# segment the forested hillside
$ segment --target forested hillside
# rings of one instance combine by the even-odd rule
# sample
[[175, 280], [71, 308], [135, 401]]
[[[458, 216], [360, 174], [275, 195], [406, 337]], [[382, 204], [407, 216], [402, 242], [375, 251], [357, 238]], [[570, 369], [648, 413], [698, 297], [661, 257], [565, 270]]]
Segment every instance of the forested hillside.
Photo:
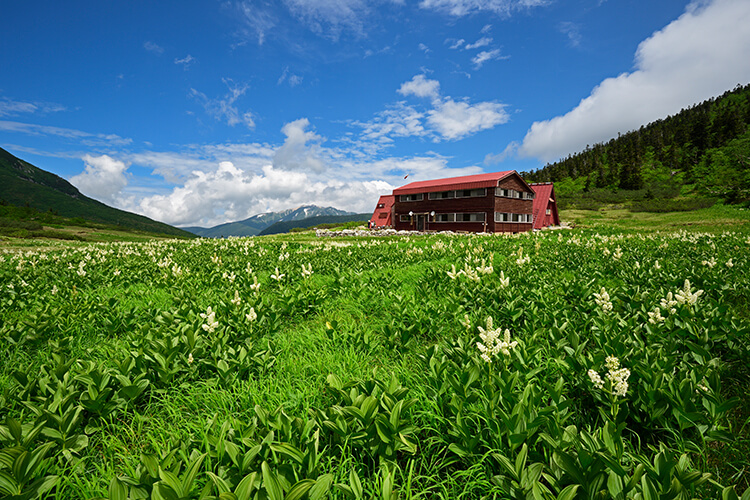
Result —
[[608, 142], [587, 146], [586, 150], [524, 175], [528, 181], [553, 181], [561, 184], [561, 189], [556, 188], [562, 196], [578, 193], [582, 194], [605, 190], [615, 194], [619, 190], [633, 191], [632, 200], [644, 199], [649, 200], [674, 198], [686, 192], [708, 199], [722, 199], [728, 203], [747, 202], [750, 197], [750, 84], [726, 92], [721, 96], [695, 105], [676, 114], [621, 135]]

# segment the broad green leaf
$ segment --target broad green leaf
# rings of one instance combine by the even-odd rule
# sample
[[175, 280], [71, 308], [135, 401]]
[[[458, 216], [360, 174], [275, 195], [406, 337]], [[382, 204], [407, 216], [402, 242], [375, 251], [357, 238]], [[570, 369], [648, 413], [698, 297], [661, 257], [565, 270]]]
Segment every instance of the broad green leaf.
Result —
[[284, 496], [281, 486], [275, 472], [272, 471], [265, 460], [261, 465], [263, 481], [263, 487], [271, 500], [283, 500]]
[[109, 486], [108, 495], [109, 500], [127, 500], [127, 489], [125, 485], [118, 477], [114, 477]]

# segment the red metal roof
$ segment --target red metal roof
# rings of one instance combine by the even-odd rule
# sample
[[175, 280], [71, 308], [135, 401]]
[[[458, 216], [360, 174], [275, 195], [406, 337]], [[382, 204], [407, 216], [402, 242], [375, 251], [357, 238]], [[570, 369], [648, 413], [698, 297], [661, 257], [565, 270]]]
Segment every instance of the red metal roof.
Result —
[[445, 191], [453, 189], [473, 189], [495, 187], [500, 180], [516, 172], [512, 170], [508, 171], [481, 174], [448, 178], [413, 182], [393, 190], [393, 195], [401, 195]]
[[[391, 210], [395, 200], [395, 195], [382, 195], [379, 199], [374, 212], [370, 220], [371, 223], [376, 227], [392, 226], [393, 222], [391, 216]], [[387, 217], [380, 217], [381, 213], [385, 213]], [[383, 207], [379, 207], [382, 203]]]
[[[533, 206], [533, 229], [539, 229], [554, 224], [559, 226], [559, 217], [555, 200], [553, 185], [552, 183], [543, 183], [539, 184], [529, 184], [534, 191], [535, 195]], [[546, 217], [546, 209], [551, 208], [551, 215]]]

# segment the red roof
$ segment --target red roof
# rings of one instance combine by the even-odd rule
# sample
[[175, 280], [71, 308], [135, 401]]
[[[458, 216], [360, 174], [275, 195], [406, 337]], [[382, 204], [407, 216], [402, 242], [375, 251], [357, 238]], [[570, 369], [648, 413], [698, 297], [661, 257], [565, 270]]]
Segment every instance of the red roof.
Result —
[[448, 178], [413, 182], [399, 188], [393, 189], [393, 195], [402, 195], [444, 191], [454, 189], [473, 189], [495, 187], [501, 179], [515, 173], [515, 170], [507, 171]]
[[[539, 229], [551, 225], [559, 225], [559, 217], [555, 200], [553, 185], [552, 183], [543, 183], [539, 184], [529, 184], [534, 191], [535, 195], [533, 206], [533, 229]], [[547, 217], [546, 211], [549, 207], [551, 214]]]
[[[379, 199], [374, 212], [370, 220], [371, 224], [373, 222], [375, 227], [392, 226], [393, 222], [391, 218], [391, 210], [395, 200], [395, 195], [382, 195]], [[381, 214], [386, 214], [385, 217], [381, 217]]]

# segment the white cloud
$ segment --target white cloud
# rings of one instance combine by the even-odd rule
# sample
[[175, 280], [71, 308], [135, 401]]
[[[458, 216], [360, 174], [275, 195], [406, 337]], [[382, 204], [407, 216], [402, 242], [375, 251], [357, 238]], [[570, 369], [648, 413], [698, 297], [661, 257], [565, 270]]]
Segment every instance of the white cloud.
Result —
[[319, 173], [324, 171], [326, 167], [325, 162], [319, 157], [320, 144], [324, 139], [313, 132], [305, 130], [310, 125], [306, 117], [283, 125], [282, 131], [286, 137], [283, 145], [277, 149], [273, 158], [273, 167], [277, 170], [312, 172]]
[[482, 37], [474, 43], [472, 44], [468, 44], [464, 46], [464, 50], [469, 50], [483, 47], [487, 46], [492, 43], [493, 39], [490, 37]]
[[491, 60], [495, 60], [508, 59], [509, 56], [503, 56], [500, 49], [495, 49], [488, 51], [480, 51], [472, 60], [476, 70], [477, 69], [481, 68], [484, 63]]
[[252, 129], [255, 125], [253, 114], [249, 110], [243, 113], [239, 111], [235, 104], [236, 101], [245, 94], [249, 87], [245, 84], [236, 84], [230, 79], [222, 79], [229, 91], [223, 98], [210, 99], [203, 93], [191, 88], [189, 95], [201, 103], [207, 113], [219, 121], [224, 120], [230, 126], [234, 126], [241, 123]]
[[179, 65], [183, 65], [183, 67], [186, 71], [195, 61], [195, 58], [189, 54], [187, 56], [181, 59], [177, 58], [175, 59], [174, 63]]
[[402, 84], [397, 92], [405, 96], [413, 95], [417, 97], [435, 99], [439, 96], [440, 83], [435, 80], [428, 79], [422, 74], [415, 76], [409, 81]]
[[324, 37], [337, 40], [343, 31], [351, 32], [356, 36], [362, 36], [364, 32], [364, 21], [372, 12], [366, 0], [283, 0], [289, 11], [305, 24], [313, 32]]
[[509, 120], [509, 116], [505, 109], [505, 105], [493, 102], [481, 102], [473, 105], [463, 101], [457, 102], [449, 98], [436, 105], [435, 109], [428, 112], [428, 121], [443, 138], [450, 140], [457, 140], [474, 133], [491, 128], [497, 125], [505, 123]]
[[470, 135], [508, 121], [509, 117], [503, 104], [489, 101], [472, 104], [465, 100], [455, 100], [448, 96], [444, 97], [440, 95], [440, 86], [439, 81], [428, 79], [421, 73], [401, 85], [397, 92], [405, 96], [414, 96], [420, 98], [429, 98], [431, 108], [421, 112], [415, 107], [402, 102], [389, 106], [385, 111], [378, 113], [374, 119], [368, 122], [351, 122], [363, 129], [362, 138], [368, 141], [376, 141], [381, 145], [388, 145], [393, 141], [393, 137], [422, 136], [430, 137], [435, 143], [441, 140], [458, 140]]
[[144, 49], [157, 55], [162, 55], [164, 52], [164, 48], [163, 48], [157, 44], [151, 41], [146, 41], [143, 45]]
[[[378, 113], [374, 119], [368, 122], [353, 122], [352, 124], [363, 128], [362, 137], [368, 141], [376, 141], [382, 144], [391, 143], [392, 141], [391, 137], [398, 137], [421, 136], [427, 134], [422, 124], [424, 114], [403, 102], [398, 102], [390, 106], [385, 110]], [[361, 146], [365, 148], [366, 144]]]
[[260, 46], [264, 44], [267, 34], [275, 28], [277, 24], [277, 18], [269, 8], [265, 8], [250, 0], [246, 0], [233, 4], [234, 10], [238, 13], [241, 20], [244, 24], [242, 35], [244, 38], [251, 37], [255, 38]]
[[114, 134], [95, 134], [77, 130], [51, 126], [47, 126], [10, 121], [0, 121], [0, 131], [21, 133], [39, 136], [46, 135], [55, 136], [78, 141], [80, 144], [93, 147], [122, 146], [132, 144], [132, 139], [124, 138]]
[[85, 169], [82, 173], [72, 177], [69, 181], [84, 194], [110, 205], [117, 203], [117, 197], [121, 191], [129, 183], [125, 174], [128, 167], [124, 162], [114, 159], [107, 155], [96, 156], [86, 155], [82, 158], [85, 164]]
[[277, 85], [280, 85], [286, 81], [290, 86], [290, 87], [294, 87], [302, 83], [303, 77], [290, 73], [287, 65], [283, 71], [277, 82]]
[[534, 7], [548, 5], [552, 0], [422, 0], [419, 5], [421, 8], [433, 10], [458, 17], [474, 14], [481, 12], [488, 12], [503, 17], [509, 17], [513, 12]]
[[418, 46], [419, 50], [423, 51], [426, 55], [427, 54], [431, 51], [427, 45], [423, 43], [419, 43]]
[[459, 40], [453, 39], [448, 39], [444, 42], [452, 44], [448, 47], [453, 50], [459, 49], [465, 42], [465, 39], [457, 39]]
[[607, 140], [618, 133], [634, 129], [649, 122], [677, 112], [683, 108], [750, 81], [750, 29], [750, 3], [746, 0], [715, 0], [710, 2], [692, 3], [679, 18], [641, 43], [635, 55], [635, 70], [603, 81], [575, 108], [566, 114], [541, 122], [535, 122], [527, 133], [519, 150], [520, 155], [550, 161], [582, 149], [587, 145]]
[[35, 112], [48, 113], [66, 111], [66, 107], [55, 103], [39, 102], [31, 102], [17, 101], [6, 98], [0, 99], [0, 117], [5, 116], [16, 116], [23, 113], [37, 113]]
[[582, 37], [580, 33], [580, 27], [578, 24], [571, 22], [561, 22], [558, 26], [559, 31], [563, 34], [567, 36], [569, 43], [572, 47], [579, 47], [582, 40]]

